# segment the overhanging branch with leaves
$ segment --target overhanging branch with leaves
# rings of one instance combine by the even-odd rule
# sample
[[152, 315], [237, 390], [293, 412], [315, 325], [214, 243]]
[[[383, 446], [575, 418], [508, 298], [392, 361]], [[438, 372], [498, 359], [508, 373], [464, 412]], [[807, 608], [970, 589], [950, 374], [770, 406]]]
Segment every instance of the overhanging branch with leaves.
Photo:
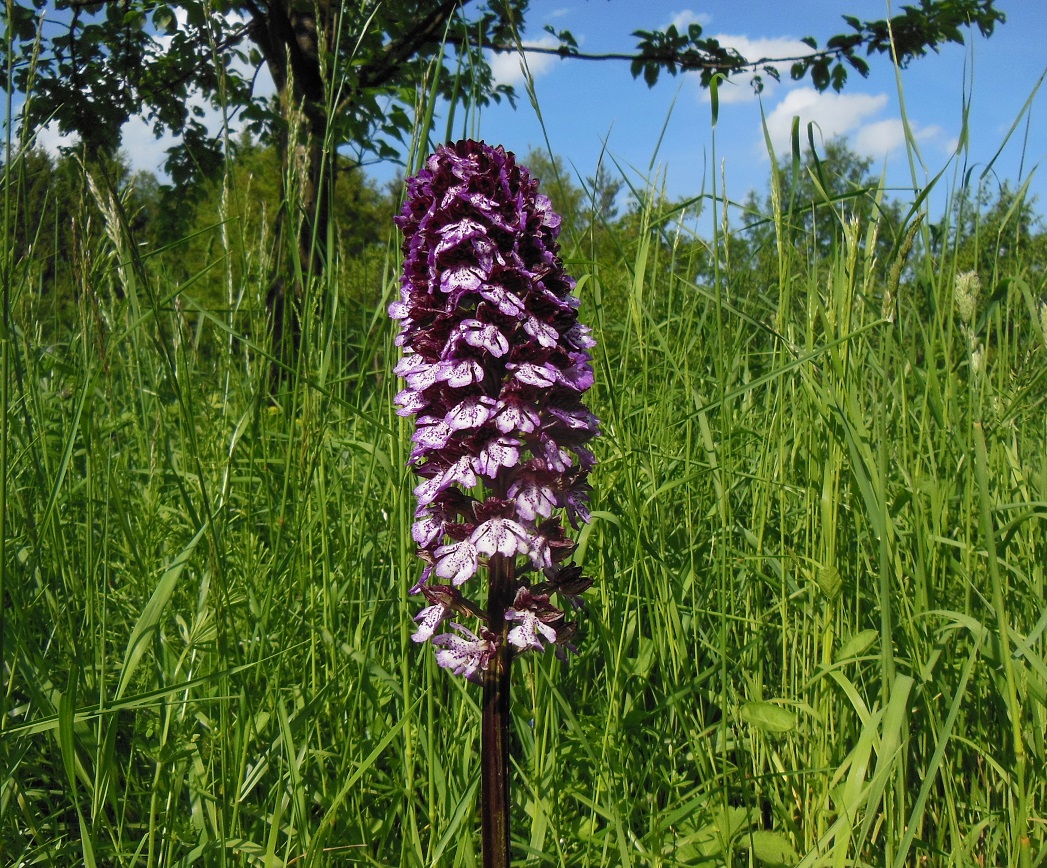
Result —
[[705, 36], [700, 24], [692, 23], [684, 31], [672, 24], [663, 31], [636, 30], [632, 35], [638, 38], [637, 52], [582, 52], [571, 31], [544, 28], [560, 42], [554, 46], [506, 42], [475, 45], [499, 53], [527, 52], [580, 60], [629, 62], [633, 77], [642, 77], [652, 87], [663, 70], [675, 76], [678, 72], [699, 72], [703, 86], [708, 86], [713, 77], [752, 73], [756, 91], [763, 89], [763, 74], [780, 81], [782, 67], [788, 65], [791, 79], [800, 81], [809, 74], [816, 90], [843, 90], [850, 68], [866, 78], [871, 68], [863, 56], [888, 55], [900, 68], [947, 43], [964, 44], [963, 28], [977, 28], [983, 36], [991, 36], [997, 24], [1005, 23], [1005, 14], [994, 7], [994, 0], [968, 0], [964, 2], [939, 2], [924, 0], [917, 6], [904, 6], [901, 13], [888, 19], [865, 21], [849, 15], [842, 16], [850, 31], [830, 37], [822, 47], [814, 37], [804, 37], [801, 41], [812, 49], [810, 53], [779, 57], [747, 58], [715, 37]]

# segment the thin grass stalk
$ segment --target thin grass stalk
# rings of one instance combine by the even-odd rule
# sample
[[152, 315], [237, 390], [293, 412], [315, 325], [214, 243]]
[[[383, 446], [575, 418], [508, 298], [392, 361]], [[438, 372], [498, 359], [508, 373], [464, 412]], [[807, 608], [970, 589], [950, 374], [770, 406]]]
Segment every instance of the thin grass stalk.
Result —
[[[4, 144], [3, 207], [2, 235], [4, 251], [0, 256], [0, 376], [0, 601], [8, 600], [5, 594], [7, 582], [7, 502], [9, 471], [9, 423], [11, 366], [10, 362], [11, 308], [11, 284], [13, 279], [12, 208], [12, 183], [13, 89], [7, 88], [5, 117], [7, 133]], [[7, 669], [6, 648], [6, 628], [8, 607], [5, 603], [0, 608], [0, 673]], [[14, 37], [10, 28], [7, 34], [7, 80], [11, 81], [14, 53], [11, 49]], [[7, 722], [7, 691], [0, 688], [0, 733]], [[12, 20], [13, 2], [7, 0], [6, 8], [7, 21]]]
[[[428, 755], [433, 757], [434, 727], [422, 721], [436, 721], [432, 664], [426, 663], [424, 693], [427, 705], [426, 714], [415, 719], [412, 698], [415, 688], [415, 676], [410, 659], [409, 618], [402, 616], [411, 610], [406, 583], [401, 580], [399, 600], [401, 616], [398, 622], [401, 653], [399, 675], [406, 715], [411, 715], [404, 729], [404, 789], [408, 796], [405, 807], [408, 829], [402, 845], [401, 860], [407, 857], [408, 838], [421, 850], [421, 834], [419, 830], [416, 772], [417, 763], [416, 750], [420, 741], [428, 740]], [[407, 174], [413, 175], [425, 162], [437, 100], [436, 83], [440, 76], [431, 64], [417, 94], [414, 116], [415, 122], [406, 164]], [[413, 569], [414, 552], [410, 545], [412, 517], [411, 498], [400, 484], [394, 506], [402, 528], [396, 553], [397, 576], [407, 576]], [[393, 415], [391, 427], [395, 432], [389, 447], [396, 467], [404, 467], [407, 460], [403, 445], [409, 438], [409, 426], [403, 417]], [[432, 763], [428, 763], [426, 771], [427, 804], [431, 813], [435, 804], [435, 785]], [[395, 296], [393, 272], [391, 268], [384, 285], [388, 288], [382, 299], [381, 310], [385, 308], [390, 298]], [[387, 359], [393, 359], [398, 354], [389, 331], [383, 353]], [[405, 191], [401, 190], [395, 205], [400, 208]], [[397, 271], [402, 265], [402, 256], [396, 258]], [[391, 395], [387, 395], [383, 405], [389, 408]], [[390, 251], [396, 248], [396, 241], [390, 241]]]
[[998, 638], [1005, 679], [1005, 701], [1011, 726], [1011, 739], [1014, 758], [1014, 784], [1016, 804], [1012, 828], [1012, 856], [1022, 868], [1027, 868], [1031, 863], [1028, 792], [1026, 785], [1027, 760], [1022, 733], [1022, 712], [1011, 653], [1010, 626], [1005, 602], [1003, 582], [998, 563], [991, 511], [987, 449], [984, 429], [981, 422], [975, 422], [974, 429], [976, 472], [979, 497], [979, 524], [987, 557], [992, 589], [992, 603], [997, 623]]

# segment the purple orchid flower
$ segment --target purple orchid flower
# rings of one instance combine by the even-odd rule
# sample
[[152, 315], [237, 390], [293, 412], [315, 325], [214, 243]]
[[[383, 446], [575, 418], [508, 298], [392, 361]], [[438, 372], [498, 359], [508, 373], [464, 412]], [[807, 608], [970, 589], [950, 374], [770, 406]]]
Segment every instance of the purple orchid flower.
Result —
[[[414, 490], [419, 505], [411, 534], [427, 567], [412, 591], [424, 594], [428, 604], [418, 615], [415, 641], [433, 643], [440, 666], [478, 682], [503, 648], [506, 669], [511, 655], [564, 644], [575, 629], [548, 597], [551, 592], [576, 607], [574, 590], [589, 586], [566, 561], [576, 545], [566, 536], [561, 510], [573, 528], [589, 520], [587, 475], [596, 461], [584, 445], [598, 433], [598, 420], [583, 404], [582, 395], [593, 383], [590, 351], [595, 343], [577, 315], [579, 304], [557, 253], [560, 219], [527, 171], [505, 150], [472, 140], [439, 148], [407, 185], [408, 196], [397, 224], [403, 232], [404, 263], [400, 298], [389, 306], [389, 315], [401, 324], [396, 343], [404, 351], [395, 371], [405, 384], [395, 399], [399, 415], [417, 417], [409, 464], [420, 479]], [[491, 581], [486, 609], [464, 597], [485, 569]], [[445, 618], [467, 614], [479, 621], [475, 631], [454, 623], [455, 633], [435, 633]], [[531, 589], [532, 576], [545, 590]]]

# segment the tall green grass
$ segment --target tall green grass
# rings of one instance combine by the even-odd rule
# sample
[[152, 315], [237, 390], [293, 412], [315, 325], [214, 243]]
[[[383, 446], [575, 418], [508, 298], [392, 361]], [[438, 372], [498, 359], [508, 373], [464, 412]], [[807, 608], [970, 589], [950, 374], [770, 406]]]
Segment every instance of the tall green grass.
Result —
[[[904, 228], [837, 220], [830, 202], [819, 213], [838, 240], [825, 257], [781, 243], [777, 278], [755, 297], [732, 292], [731, 217], [701, 242], [685, 212], [640, 183], [635, 231], [612, 233], [613, 257], [582, 234], [564, 246], [598, 344], [593, 409], [603, 419], [592, 523], [581, 535], [580, 557], [595, 579], [578, 655], [567, 668], [554, 659], [520, 658], [514, 703], [514, 849], [521, 866], [1041, 864], [1047, 859], [1045, 758], [1047, 501], [1047, 341], [1031, 262], [993, 270], [997, 238], [984, 238], [982, 301], [970, 323], [956, 314], [956, 257], [920, 251], [921, 198]], [[339, 262], [309, 291], [301, 355], [273, 402], [266, 345], [264, 268], [229, 261], [230, 251], [263, 263], [272, 243], [226, 224], [215, 268], [229, 270], [229, 305], [209, 311], [137, 247], [117, 191], [93, 181], [106, 237], [76, 253], [83, 282], [76, 324], [62, 343], [43, 344], [43, 309], [31, 262], [3, 258], [2, 714], [0, 718], [0, 863], [14, 865], [278, 865], [471, 866], [478, 865], [479, 693], [442, 672], [412, 642], [411, 478], [404, 469], [408, 428], [393, 412], [395, 346], [383, 309], [397, 289], [397, 239], [370, 273]], [[20, 162], [9, 159], [4, 182], [6, 231], [16, 225]], [[874, 235], [897, 232], [892, 262], [873, 260]], [[701, 284], [693, 279], [708, 256], [726, 264]], [[781, 239], [794, 215], [783, 202], [773, 215]]]

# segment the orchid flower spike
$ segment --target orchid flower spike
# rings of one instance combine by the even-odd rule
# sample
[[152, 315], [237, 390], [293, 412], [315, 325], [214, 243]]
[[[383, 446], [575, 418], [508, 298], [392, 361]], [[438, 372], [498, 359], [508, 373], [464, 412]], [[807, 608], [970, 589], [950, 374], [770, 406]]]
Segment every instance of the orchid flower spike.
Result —
[[[426, 598], [414, 639], [434, 645], [440, 666], [477, 681], [502, 642], [511, 644], [513, 653], [565, 645], [576, 629], [549, 595], [570, 602], [589, 585], [567, 561], [576, 546], [567, 536], [562, 517], [575, 529], [589, 520], [587, 477], [596, 460], [586, 445], [598, 432], [598, 421], [581, 400], [593, 383], [590, 351], [596, 342], [578, 321], [579, 302], [558, 255], [560, 219], [525, 168], [502, 148], [467, 140], [439, 148], [417, 175], [407, 181], [407, 198], [397, 224], [404, 234], [400, 299], [389, 306], [389, 315], [401, 325], [396, 341], [403, 351], [395, 370], [405, 386], [395, 397], [399, 415], [416, 417], [409, 464], [419, 478], [413, 538], [426, 565], [413, 590]], [[478, 573], [496, 561], [508, 565], [515, 589], [496, 617], [469, 599]], [[475, 631], [456, 622], [464, 614], [477, 622]], [[451, 616], [454, 632], [436, 632]]]

